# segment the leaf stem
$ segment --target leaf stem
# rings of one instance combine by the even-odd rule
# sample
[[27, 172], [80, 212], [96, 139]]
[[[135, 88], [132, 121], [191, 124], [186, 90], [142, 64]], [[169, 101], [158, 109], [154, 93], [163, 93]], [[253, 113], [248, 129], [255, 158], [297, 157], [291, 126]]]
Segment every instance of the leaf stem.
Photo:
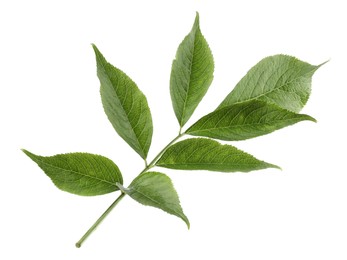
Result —
[[78, 248], [80, 248], [82, 244], [97, 227], [119, 202], [126, 194], [122, 192], [120, 195], [108, 208], [98, 219], [89, 229], [75, 245]]
[[139, 175], [144, 173], [150, 169], [151, 168], [155, 166], [155, 164], [164, 152], [174, 143], [180, 138], [184, 135], [186, 134], [184, 133], [179, 133], [179, 135], [177, 136], [164, 147], [150, 163], [143, 169]]
[[[98, 226], [104, 219], [113, 209], [126, 194], [123, 191], [120, 195], [109, 207], [99, 218], [89, 229], [75, 245], [78, 249], [79, 248], [83, 245], [82, 244], [89, 236]], [[155, 164], [164, 152], [175, 142], [184, 135], [186, 134], [184, 133], [179, 133], [179, 135], [177, 136], [165, 146], [149, 164], [148, 165], [146, 159], [145, 162], [145, 168], [141, 171], [139, 175], [140, 175], [146, 172], [155, 166]]]

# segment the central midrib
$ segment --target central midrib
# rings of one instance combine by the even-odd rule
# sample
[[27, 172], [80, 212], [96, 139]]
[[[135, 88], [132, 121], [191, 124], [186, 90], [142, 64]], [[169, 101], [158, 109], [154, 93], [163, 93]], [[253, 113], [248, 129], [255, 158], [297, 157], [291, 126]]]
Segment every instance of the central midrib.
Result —
[[[163, 204], [154, 199], [147, 196], [147, 195], [133, 187], [129, 187], [129, 188], [134, 190], [134, 191], [138, 193], [142, 196], [153, 202], [158, 205], [159, 205], [166, 209], [166, 211], [171, 211], [178, 215], [178, 216], [182, 216], [180, 217], [184, 218], [181, 213], [176, 211], [177, 210], [169, 209], [166, 207], [162, 205]], [[170, 203], [168, 204], [174, 205], [176, 204]], [[130, 193], [129, 196], [131, 196]]]
[[180, 123], [181, 128], [183, 126], [182, 123], [183, 122], [185, 121], [185, 114], [186, 106], [188, 98], [188, 94], [191, 87], [191, 81], [192, 69], [194, 58], [195, 44], [197, 29], [194, 33], [193, 45], [192, 52], [192, 57], [189, 69], [189, 79], [188, 88], [186, 92], [185, 98], [183, 106], [182, 115]]
[[189, 129], [188, 128], [187, 134], [194, 133], [202, 131], [209, 131], [219, 129], [217, 130], [223, 129], [238, 128], [244, 126], [254, 126], [266, 124], [274, 122], [289, 121], [294, 121], [297, 119], [295, 118], [291, 118], [293, 119], [288, 119], [274, 120], [270, 122], [262, 123], [253, 123], [238, 125], [234, 125], [219, 127], [208, 128], [195, 130], [196, 131], [189, 131]]
[[[125, 115], [129, 124], [131, 127], [130, 129], [134, 136], [138, 147], [141, 149], [141, 154], [144, 156], [142, 157], [146, 157], [142, 146], [141, 145], [134, 130], [129, 118], [128, 115], [124, 109], [123, 105], [122, 104], [119, 99], [118, 94], [111, 80], [106, 71], [106, 69], [102, 61], [98, 63], [100, 63], [103, 71], [112, 87], [112, 89], [116, 92], [116, 96], [118, 100], [120, 105], [121, 105], [122, 111]], [[108, 65], [118, 70], [122, 73], [126, 75], [127, 76], [125, 73], [117, 68], [116, 68], [111, 64], [107, 62], [106, 61], [107, 65]], [[111, 113], [115, 114], [114, 112]]]
[[70, 169], [65, 169], [49, 163], [43, 161], [39, 159], [37, 160], [41, 163], [49, 166], [60, 170], [69, 171], [73, 173], [75, 173], [79, 175], [80, 175], [93, 179], [99, 180], [99, 181], [107, 183], [117, 187], [118, 186], [114, 183], [108, 181], [104, 179], [99, 178], [78, 172]]
[[[238, 104], [249, 101], [261, 98], [262, 96], [266, 96], [266, 95], [275, 91], [279, 89], [281, 89], [285, 86], [292, 83], [293, 82], [298, 79], [302, 78], [313, 71], [317, 69], [315, 66], [313, 69], [294, 79], [285, 83], [285, 84], [279, 86], [257, 96], [243, 100], [241, 100], [237, 101], [231, 104], [235, 105], [233, 104]], [[219, 109], [221, 108], [216, 108]], [[229, 105], [231, 105], [230, 103]], [[223, 107], [225, 107], [224, 105]]]

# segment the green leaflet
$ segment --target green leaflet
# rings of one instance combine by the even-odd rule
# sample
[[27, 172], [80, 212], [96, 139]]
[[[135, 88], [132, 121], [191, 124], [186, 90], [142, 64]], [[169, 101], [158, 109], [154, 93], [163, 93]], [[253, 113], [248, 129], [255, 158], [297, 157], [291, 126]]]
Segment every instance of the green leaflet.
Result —
[[315, 71], [322, 65], [314, 66], [290, 56], [284, 55], [276, 55], [274, 56], [266, 57], [248, 71], [248, 72], [219, 106], [218, 109], [234, 104], [256, 99], [265, 101], [269, 103], [275, 104], [280, 107], [295, 112], [299, 112], [307, 102], [311, 91], [311, 78]]
[[252, 100], [250, 101], [228, 106], [215, 111], [203, 117], [190, 127], [186, 132], [187, 134], [197, 136], [204, 136], [217, 139], [230, 141], [243, 140], [267, 134], [287, 126], [306, 120], [315, 121], [315, 119], [307, 115], [294, 113], [265, 102], [257, 100]]
[[173, 61], [170, 82], [170, 93], [175, 114], [181, 127], [187, 122], [206, 93], [213, 79], [214, 63], [212, 54], [207, 42], [206, 41], [200, 30], [199, 23], [199, 15], [198, 12], [191, 32], [187, 35], [179, 46], [177, 51], [175, 60]]
[[23, 152], [35, 162], [40, 167], [59, 189], [78, 195], [89, 196], [101, 195], [115, 191], [119, 189], [115, 183], [123, 183], [122, 175], [117, 166], [112, 161], [105, 157], [98, 155], [83, 153], [77, 153], [61, 154], [49, 157], [39, 156], [29, 152], [29, 151], [23, 149]]
[[125, 73], [109, 64], [94, 44], [93, 46], [96, 55], [97, 67], [97, 72], [101, 85], [100, 90], [103, 106], [107, 116], [117, 133], [143, 158], [146, 159], [151, 142], [153, 129], [151, 113], [147, 103], [147, 99], [137, 86]]
[[279, 168], [278, 166], [261, 161], [250, 155], [230, 145], [223, 145], [216, 141], [203, 138], [191, 138], [177, 143], [168, 148], [156, 164], [157, 166], [174, 169], [187, 170], [204, 170], [226, 172], [246, 172], [268, 168]]
[[141, 204], [158, 208], [168, 213], [176, 216], [180, 218], [187, 224], [188, 228], [191, 226], [188, 219], [183, 212], [182, 207], [181, 209], [179, 198], [170, 178], [166, 175], [162, 173], [156, 172], [147, 172], [140, 175], [134, 179], [128, 188], [119, 187], [132, 198]]

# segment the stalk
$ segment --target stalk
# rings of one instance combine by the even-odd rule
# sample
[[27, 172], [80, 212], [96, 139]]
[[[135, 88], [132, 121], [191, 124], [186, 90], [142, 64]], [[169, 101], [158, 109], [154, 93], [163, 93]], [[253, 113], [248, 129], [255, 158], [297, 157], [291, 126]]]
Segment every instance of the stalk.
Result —
[[[90, 235], [99, 225], [113, 209], [122, 199], [126, 194], [127, 193], [122, 192], [119, 196], [107, 209], [98, 219], [88, 230], [75, 245], [78, 249], [79, 248], [81, 247], [83, 243]], [[148, 171], [150, 169], [155, 166], [155, 164], [165, 151], [175, 142], [181, 137], [185, 134], [181, 133], [177, 136], [162, 149], [148, 165], [146, 159], [145, 162], [145, 168], [141, 171], [139, 175], [144, 173]]]
[[75, 245], [78, 248], [80, 248], [85, 240], [89, 237], [89, 236], [98, 226], [104, 219], [121, 200], [126, 194], [122, 192], [120, 195], [109, 207], [98, 219], [88, 230], [82, 237]]

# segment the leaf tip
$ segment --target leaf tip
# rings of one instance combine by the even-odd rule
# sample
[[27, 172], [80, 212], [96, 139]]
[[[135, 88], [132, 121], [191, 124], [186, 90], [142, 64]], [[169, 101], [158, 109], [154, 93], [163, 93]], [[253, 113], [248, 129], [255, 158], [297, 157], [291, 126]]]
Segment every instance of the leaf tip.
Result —
[[308, 115], [306, 115], [306, 119], [309, 121], [311, 121], [315, 123], [317, 123], [317, 120], [314, 118]]
[[196, 12], [196, 15], [194, 23], [193, 28], [199, 28], [199, 22], [200, 24], [199, 19], [199, 12]]
[[94, 51], [96, 58], [98, 64], [100, 61], [100, 60], [104, 61], [102, 60], [106, 60], [105, 59], [97, 47], [93, 42], [91, 45]]
[[272, 164], [269, 164], [268, 162], [268, 167], [271, 168], [277, 169], [281, 171], [283, 170], [280, 166]]
[[317, 64], [317, 69], [324, 65], [330, 61], [330, 59], [329, 59], [324, 62], [318, 65]]
[[97, 48], [95, 44], [93, 43], [91, 43], [92, 48], [95, 50], [97, 50]]
[[278, 167], [277, 164], [275, 168], [281, 171], [283, 171], [283, 170], [279, 165]]
[[186, 224], [189, 231], [190, 229], [190, 223], [187, 217], [185, 216], [184, 216], [183, 220]]
[[22, 148], [21, 151], [25, 154], [30, 157], [31, 154], [32, 156], [32, 153], [31, 153], [27, 150]]

